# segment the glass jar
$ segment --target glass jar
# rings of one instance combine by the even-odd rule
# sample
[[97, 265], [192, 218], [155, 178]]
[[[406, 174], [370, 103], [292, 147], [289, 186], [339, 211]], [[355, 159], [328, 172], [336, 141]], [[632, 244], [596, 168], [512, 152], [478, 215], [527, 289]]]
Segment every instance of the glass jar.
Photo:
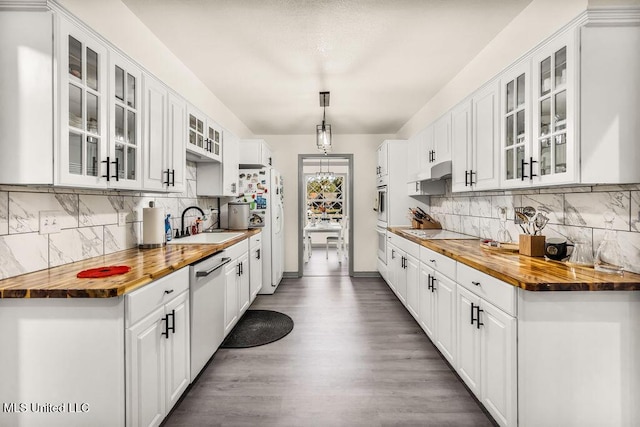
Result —
[[595, 270], [607, 273], [610, 273], [622, 275], [624, 271], [624, 258], [622, 254], [622, 251], [616, 238], [616, 233], [613, 229], [613, 221], [615, 217], [614, 212], [607, 212], [604, 214], [605, 228], [606, 229], [604, 239], [600, 244], [597, 250], [594, 265]]

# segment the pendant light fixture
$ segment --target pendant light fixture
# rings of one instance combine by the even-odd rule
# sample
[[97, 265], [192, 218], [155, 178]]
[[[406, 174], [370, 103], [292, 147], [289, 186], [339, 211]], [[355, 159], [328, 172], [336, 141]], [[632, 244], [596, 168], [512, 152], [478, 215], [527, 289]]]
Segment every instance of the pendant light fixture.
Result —
[[316, 173], [316, 177], [315, 177], [317, 181], [327, 180], [332, 181], [335, 179], [335, 174], [329, 170], [330, 168], [329, 162], [330, 162], [328, 158], [327, 161], [327, 170], [325, 173], [322, 169], [322, 159], [320, 159], [320, 170]]
[[319, 95], [320, 106], [323, 107], [323, 115], [322, 124], [316, 126], [316, 141], [318, 150], [322, 151], [326, 154], [327, 152], [331, 150], [332, 138], [331, 129], [331, 125], [325, 122], [326, 114], [326, 109], [329, 105], [330, 99], [330, 92], [326, 91], [327, 92], [320, 92]]

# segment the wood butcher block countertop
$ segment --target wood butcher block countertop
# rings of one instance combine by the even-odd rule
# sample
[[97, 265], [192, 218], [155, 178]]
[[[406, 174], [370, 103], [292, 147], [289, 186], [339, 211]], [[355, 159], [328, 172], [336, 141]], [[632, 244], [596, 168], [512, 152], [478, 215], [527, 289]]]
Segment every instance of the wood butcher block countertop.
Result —
[[623, 276], [598, 272], [592, 268], [575, 266], [570, 266], [563, 262], [549, 260], [542, 257], [531, 257], [503, 251], [487, 249], [480, 246], [480, 240], [432, 240], [420, 239], [402, 231], [407, 227], [390, 227], [389, 231], [432, 250], [478, 270], [512, 285], [530, 291], [625, 291], [640, 290], [640, 274], [625, 272]]
[[[260, 233], [260, 229], [252, 229], [240, 236], [220, 244], [172, 244], [156, 249], [131, 249], [22, 275], [0, 280], [0, 298], [103, 298], [116, 297], [137, 289], [149, 283], [233, 245], [255, 234]], [[79, 272], [87, 269], [124, 264], [132, 269], [127, 273], [104, 278], [89, 279], [76, 277]]]

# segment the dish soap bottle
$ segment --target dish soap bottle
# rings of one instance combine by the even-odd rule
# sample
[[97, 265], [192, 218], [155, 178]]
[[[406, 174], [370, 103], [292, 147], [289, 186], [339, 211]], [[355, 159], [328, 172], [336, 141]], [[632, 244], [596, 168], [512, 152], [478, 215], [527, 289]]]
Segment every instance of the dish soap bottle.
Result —
[[166, 240], [167, 242], [171, 240], [172, 240], [172, 231], [170, 221], [170, 214], [167, 214], [165, 220], [165, 230]]
[[597, 250], [594, 266], [595, 270], [607, 273], [612, 273], [622, 275], [624, 270], [624, 258], [620, 247], [616, 239], [616, 233], [613, 229], [613, 221], [615, 217], [614, 213], [609, 211], [604, 214], [605, 228], [606, 229], [604, 239], [600, 244]]

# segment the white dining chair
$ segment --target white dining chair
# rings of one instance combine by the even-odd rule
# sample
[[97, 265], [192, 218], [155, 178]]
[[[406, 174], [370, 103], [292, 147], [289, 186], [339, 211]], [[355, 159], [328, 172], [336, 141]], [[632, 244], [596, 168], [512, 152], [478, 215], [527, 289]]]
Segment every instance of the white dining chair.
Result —
[[345, 246], [345, 241], [344, 237], [345, 235], [345, 231], [348, 226], [348, 217], [344, 216], [340, 222], [341, 226], [338, 236], [326, 236], [326, 259], [328, 259], [329, 251], [329, 245], [334, 244], [336, 245], [338, 260], [340, 264], [342, 261], [343, 253], [346, 259]]
[[[311, 233], [304, 231], [303, 236], [303, 251], [304, 261], [305, 263], [309, 261], [311, 257], [312, 253], [312, 244]], [[309, 222], [305, 227], [305, 228], [310, 225]]]

